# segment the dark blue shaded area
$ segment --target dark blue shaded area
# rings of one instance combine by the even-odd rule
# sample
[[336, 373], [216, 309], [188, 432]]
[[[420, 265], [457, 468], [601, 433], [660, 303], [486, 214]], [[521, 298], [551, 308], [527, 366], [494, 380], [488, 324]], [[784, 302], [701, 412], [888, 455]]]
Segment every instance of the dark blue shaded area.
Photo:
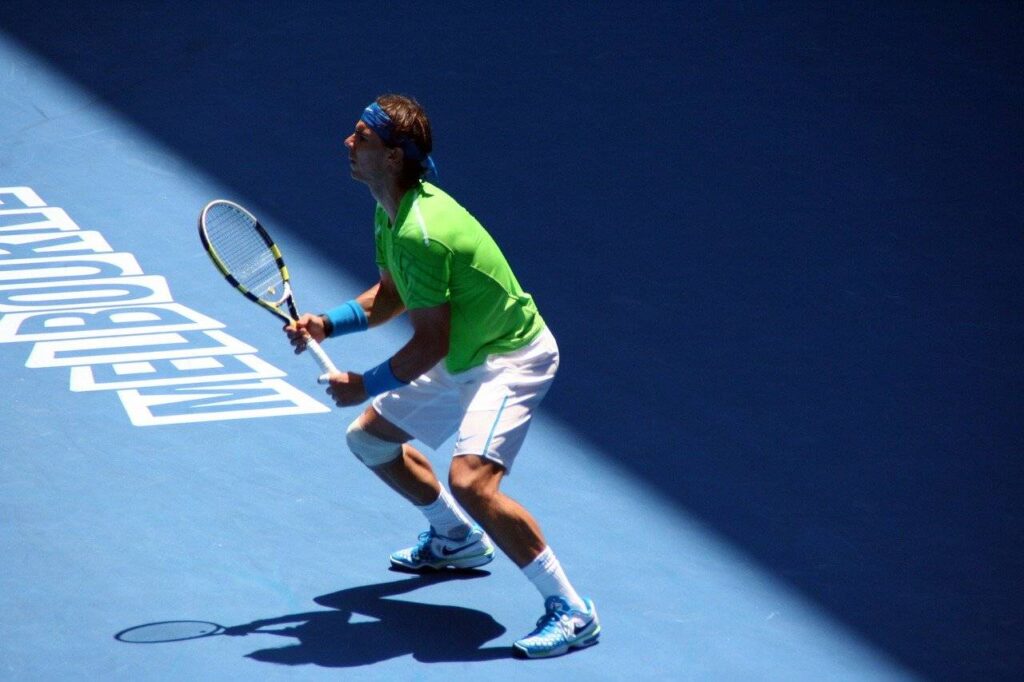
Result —
[[375, 276], [369, 237], [371, 206], [365, 188], [348, 180], [341, 143], [363, 106], [382, 90], [413, 92], [432, 114], [441, 183], [490, 227], [561, 341], [564, 367], [546, 408], [903, 665], [934, 679], [1016, 679], [1022, 671], [1024, 609], [1014, 589], [1024, 571], [1021, 509], [1024, 269], [1021, 8], [1020, 4], [694, 7], [676, 3], [606, 4], [389, 6], [271, 3], [224, 8], [198, 3], [90, 4], [38, 1], [5, 3], [1, 27], [202, 169], [275, 210], [278, 219], [337, 256], [337, 265], [369, 281]]
[[[424, 663], [485, 661], [512, 657], [509, 646], [483, 646], [507, 631], [486, 613], [462, 607], [411, 602], [392, 598], [441, 581], [486, 577], [488, 572], [452, 572], [411, 577], [391, 582], [350, 588], [316, 598], [317, 603], [333, 609], [267, 618], [227, 629], [225, 635], [242, 636], [254, 633], [273, 634], [283, 638], [283, 645], [259, 649], [248, 655], [255, 660], [286, 665], [316, 665], [326, 667], [357, 667], [411, 654], [416, 660]], [[353, 623], [353, 616], [362, 617]]]
[[[445, 571], [406, 577], [395, 581], [349, 588], [316, 598], [316, 602], [331, 609], [275, 616], [227, 627], [204, 621], [168, 621], [134, 626], [116, 634], [115, 638], [123, 642], [141, 644], [162, 644], [182, 642], [213, 636], [244, 637], [250, 635], [271, 635], [282, 638], [283, 645], [258, 649], [247, 655], [254, 660], [285, 665], [316, 665], [324, 667], [358, 667], [408, 655], [423, 663], [484, 661], [513, 657], [509, 646], [483, 646], [507, 631], [488, 614], [463, 607], [413, 602], [394, 598], [441, 582], [488, 577], [486, 571]], [[256, 638], [263, 645], [268, 640]]]

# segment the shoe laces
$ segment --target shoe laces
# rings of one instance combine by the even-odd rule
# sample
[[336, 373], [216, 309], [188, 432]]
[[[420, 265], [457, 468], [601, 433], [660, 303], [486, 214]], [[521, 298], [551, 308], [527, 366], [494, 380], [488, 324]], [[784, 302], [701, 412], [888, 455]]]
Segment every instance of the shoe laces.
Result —
[[431, 541], [438, 535], [432, 526], [428, 530], [423, 532], [418, 535], [418, 543], [412, 553], [415, 558], [423, 557], [425, 553], [428, 557], [432, 557], [434, 553], [430, 549]]
[[549, 597], [545, 603], [545, 614], [539, 618], [536, 624], [536, 628], [533, 634], [538, 634], [552, 627], [557, 626], [565, 628], [564, 623], [569, 623], [571, 610], [566, 602], [561, 597]]

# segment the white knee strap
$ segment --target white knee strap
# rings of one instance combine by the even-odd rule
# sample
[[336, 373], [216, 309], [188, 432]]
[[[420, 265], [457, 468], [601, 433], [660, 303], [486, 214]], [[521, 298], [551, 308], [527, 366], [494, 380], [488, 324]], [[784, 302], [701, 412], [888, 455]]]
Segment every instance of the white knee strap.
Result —
[[346, 439], [350, 449], [367, 467], [376, 467], [395, 460], [401, 455], [402, 449], [401, 444], [383, 440], [363, 430], [362, 426], [357, 419], [347, 428]]

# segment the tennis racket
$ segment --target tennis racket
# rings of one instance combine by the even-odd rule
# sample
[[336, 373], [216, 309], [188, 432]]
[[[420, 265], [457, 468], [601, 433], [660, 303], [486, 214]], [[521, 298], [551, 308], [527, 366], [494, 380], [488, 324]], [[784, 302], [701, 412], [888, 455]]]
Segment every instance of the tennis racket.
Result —
[[[228, 282], [246, 297], [287, 323], [295, 322], [299, 316], [287, 269], [280, 250], [268, 233], [252, 213], [236, 203], [225, 200], [215, 200], [204, 206], [199, 219], [199, 234], [204, 247], [214, 264]], [[322, 385], [328, 383], [327, 375], [339, 371], [314, 339], [307, 337], [306, 346], [322, 372], [318, 380]]]

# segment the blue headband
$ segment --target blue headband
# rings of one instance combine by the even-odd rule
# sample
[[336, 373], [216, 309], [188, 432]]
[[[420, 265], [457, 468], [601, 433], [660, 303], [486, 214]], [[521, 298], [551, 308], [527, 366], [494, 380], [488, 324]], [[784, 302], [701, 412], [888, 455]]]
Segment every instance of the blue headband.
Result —
[[411, 160], [419, 161], [422, 167], [437, 175], [436, 167], [430, 155], [425, 156], [413, 139], [407, 137], [394, 135], [394, 123], [387, 114], [376, 101], [366, 107], [360, 119], [377, 134], [386, 145], [402, 148], [405, 157]]

